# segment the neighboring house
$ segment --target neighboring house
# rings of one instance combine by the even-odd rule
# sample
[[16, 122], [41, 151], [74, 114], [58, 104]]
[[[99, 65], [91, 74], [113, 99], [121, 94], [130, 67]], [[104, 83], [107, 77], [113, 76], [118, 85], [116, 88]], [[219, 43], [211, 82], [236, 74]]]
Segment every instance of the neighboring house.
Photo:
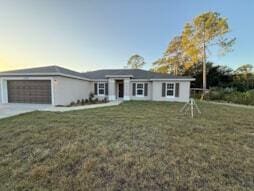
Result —
[[144, 100], [167, 101], [174, 101], [185, 102], [189, 100], [190, 92], [190, 82], [194, 80], [194, 78], [182, 76], [174, 76], [147, 71], [139, 69], [124, 69], [102, 70], [93, 71], [93, 72], [80, 73], [57, 66], [49, 66], [47, 67], [43, 67], [26, 69], [9, 71], [0, 73], [0, 103], [42, 103], [56, 105], [67, 105], [74, 101], [89, 98], [89, 95], [92, 91], [98, 99], [106, 98], [109, 100]]

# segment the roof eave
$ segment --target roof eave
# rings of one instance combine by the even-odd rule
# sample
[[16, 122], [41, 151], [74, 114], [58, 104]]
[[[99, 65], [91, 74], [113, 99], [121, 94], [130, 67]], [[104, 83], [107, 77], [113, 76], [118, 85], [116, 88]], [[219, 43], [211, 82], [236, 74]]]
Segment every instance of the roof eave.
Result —
[[37, 77], [44, 76], [61, 76], [71, 78], [83, 80], [87, 81], [91, 81], [91, 79], [81, 77], [72, 75], [69, 75], [61, 73], [0, 73], [0, 77], [4, 77], [19, 76], [39, 76]]
[[151, 79], [151, 81], [169, 81], [167, 80], [174, 81], [195, 81], [195, 78], [153, 78], [155, 79]]
[[106, 78], [133, 78], [133, 75], [105, 75]]

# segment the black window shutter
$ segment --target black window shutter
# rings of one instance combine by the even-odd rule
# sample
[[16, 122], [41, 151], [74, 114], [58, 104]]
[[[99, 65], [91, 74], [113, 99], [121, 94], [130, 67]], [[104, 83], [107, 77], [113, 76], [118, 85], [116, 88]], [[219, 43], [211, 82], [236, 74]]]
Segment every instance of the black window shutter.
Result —
[[166, 83], [162, 83], [162, 97], [165, 97], [166, 85]]
[[145, 87], [144, 94], [146, 96], [148, 96], [148, 83], [145, 83]]
[[179, 96], [180, 91], [179, 93], [180, 89], [179, 87], [181, 85], [178, 83], [176, 83], [175, 86], [175, 97], [179, 97]]
[[94, 83], [94, 94], [97, 95], [98, 94], [97, 91], [97, 83]]
[[105, 95], [108, 95], [108, 83], [105, 83]]
[[132, 90], [132, 95], [135, 96], [136, 94], [136, 83], [133, 83]]

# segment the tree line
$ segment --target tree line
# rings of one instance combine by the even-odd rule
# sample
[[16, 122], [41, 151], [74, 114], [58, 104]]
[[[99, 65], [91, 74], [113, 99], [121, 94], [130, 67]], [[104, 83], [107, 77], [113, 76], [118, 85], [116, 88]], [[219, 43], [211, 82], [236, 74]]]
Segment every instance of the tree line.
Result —
[[[230, 38], [227, 36], [230, 30], [228, 23], [227, 18], [223, 17], [217, 12], [208, 12], [200, 15], [196, 17], [190, 22], [186, 23], [181, 34], [173, 38], [169, 44], [162, 58], [158, 59], [154, 64], [154, 71], [158, 70], [164, 72], [173, 72], [174, 75], [183, 75], [186, 70], [195, 65], [202, 63], [203, 67], [204, 75], [206, 73], [206, 62], [209, 56], [208, 51], [210, 54], [212, 50], [209, 48], [215, 47], [219, 48], [219, 54], [224, 55], [228, 52], [232, 51], [232, 46], [235, 42], [235, 38]], [[206, 86], [205, 80], [206, 75], [203, 76], [204, 79], [203, 86]]]
[[[173, 38], [166, 49], [161, 58], [160, 58], [153, 63], [152, 71], [163, 73], [168, 73], [174, 75], [190, 75], [196, 78], [196, 81], [192, 85], [193, 87], [202, 88], [205, 92], [207, 88], [217, 86], [235, 86], [240, 89], [253, 88], [253, 65], [243, 65], [234, 71], [228, 67], [222, 66], [217, 66], [212, 63], [207, 61], [214, 50], [218, 50], [216, 54], [223, 56], [232, 51], [236, 38], [229, 36], [230, 32], [230, 29], [227, 18], [222, 16], [216, 12], [206, 12], [196, 17], [191, 21], [186, 23], [181, 33]], [[145, 62], [143, 57], [135, 53], [129, 60], [127, 66], [130, 68], [141, 68], [144, 66]], [[239, 88], [244, 85], [244, 88]]]

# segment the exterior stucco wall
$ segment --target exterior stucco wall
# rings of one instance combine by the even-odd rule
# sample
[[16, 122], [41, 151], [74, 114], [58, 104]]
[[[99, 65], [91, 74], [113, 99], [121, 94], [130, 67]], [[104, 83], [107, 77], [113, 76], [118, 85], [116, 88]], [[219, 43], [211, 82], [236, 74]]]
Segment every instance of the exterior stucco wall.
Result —
[[[156, 81], [136, 80], [125, 80], [124, 89], [124, 94], [125, 98], [129, 98], [131, 100], [144, 100], [167, 101], [172, 101], [185, 102], [189, 100], [190, 92], [190, 81], [175, 81], [171, 80], [165, 81], [166, 80], [160, 81]], [[94, 91], [94, 83], [96, 82], [92, 82], [76, 79], [68, 78], [66, 77], [57, 76], [53, 77], [0, 77], [0, 103], [8, 103], [7, 82], [8, 79], [17, 79], [36, 80], [40, 79], [51, 80], [52, 90], [52, 105], [69, 105], [72, 101], [76, 102], [78, 100], [85, 99], [89, 98], [89, 94]], [[162, 82], [179, 82], [180, 86], [179, 87], [179, 97], [172, 98], [162, 97]], [[133, 83], [140, 83], [138, 82], [144, 83], [148, 83], [148, 96], [141, 97], [133, 96], [132, 87]], [[105, 97], [109, 98], [110, 96], [115, 98], [117, 91], [115, 80], [109, 80], [103, 80], [100, 82], [108, 82], [109, 91], [108, 89], [109, 96], [95, 96], [99, 99], [104, 99]]]
[[90, 92], [94, 91], [92, 89], [91, 82], [82, 80], [74, 79], [63, 77], [54, 77], [54, 79], [52, 83], [53, 84], [54, 98], [54, 105], [67, 105], [71, 103], [72, 101], [76, 102], [77, 100], [86, 99], [89, 97]]
[[8, 95], [7, 84], [7, 80], [5, 79], [1, 79], [1, 103], [8, 103]]
[[[190, 81], [153, 81], [153, 100], [158, 101], [170, 101], [185, 102], [189, 101], [190, 91]], [[168, 83], [169, 82], [179, 83], [179, 97], [169, 98], [166, 97], [162, 97], [162, 83], [164, 83], [164, 82]]]
[[[152, 100], [153, 90], [152, 82], [144, 81], [132, 81], [131, 80], [129, 89], [130, 95], [130, 100]], [[133, 83], [148, 83], [148, 95], [146, 96], [141, 97], [137, 96], [133, 96], [133, 88], [132, 90], [133, 86]]]

